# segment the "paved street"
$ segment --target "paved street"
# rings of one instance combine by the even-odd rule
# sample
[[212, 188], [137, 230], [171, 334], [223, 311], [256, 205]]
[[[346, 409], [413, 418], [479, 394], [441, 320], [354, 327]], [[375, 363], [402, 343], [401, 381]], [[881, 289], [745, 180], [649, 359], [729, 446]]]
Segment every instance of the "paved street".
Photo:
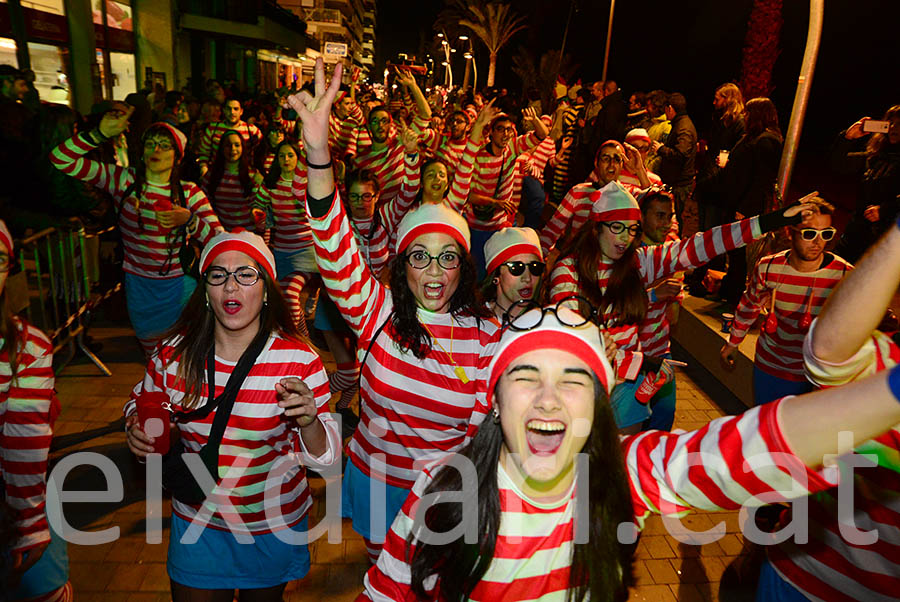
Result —
[[[103, 347], [99, 354], [114, 374], [104, 378], [89, 360], [80, 354], [61, 373], [56, 383], [64, 409], [57, 424], [53, 460], [74, 451], [94, 451], [111, 458], [120, 469], [125, 482], [125, 498], [119, 503], [67, 503], [64, 514], [72, 525], [85, 530], [98, 530], [113, 526], [120, 528], [120, 538], [112, 543], [95, 546], [69, 545], [72, 579], [77, 601], [169, 601], [165, 563], [169, 520], [163, 519], [163, 543], [147, 544], [142, 466], [134, 462], [126, 447], [121, 421], [121, 408], [131, 389], [143, 374], [142, 356], [125, 320], [112, 321], [102, 318], [90, 333]], [[682, 545], [665, 531], [661, 521], [654, 517], [648, 523], [639, 542], [637, 567], [638, 583], [630, 599], [660, 602], [671, 600], [717, 600], [723, 572], [741, 553], [742, 541], [737, 522], [737, 513], [700, 513], [684, 519], [684, 524], [692, 530], [705, 530], [724, 520], [729, 534], [720, 541], [700, 547]], [[353, 600], [359, 592], [366, 565], [364, 542], [344, 522], [344, 541], [338, 545], [319, 540], [311, 545], [312, 568], [306, 579], [289, 585], [285, 600]], [[723, 413], [685, 373], [679, 373], [677, 428], [694, 429]], [[100, 473], [94, 469], [72, 470], [65, 483], [67, 489], [103, 489]], [[316, 500], [312, 514], [316, 521], [324, 512], [324, 504], [320, 504], [324, 483], [316, 478], [312, 482]], [[163, 517], [169, 516], [168, 501], [164, 501]], [[738, 600], [737, 593], [728, 592], [727, 600]], [[332, 369], [328, 356], [325, 365]]]

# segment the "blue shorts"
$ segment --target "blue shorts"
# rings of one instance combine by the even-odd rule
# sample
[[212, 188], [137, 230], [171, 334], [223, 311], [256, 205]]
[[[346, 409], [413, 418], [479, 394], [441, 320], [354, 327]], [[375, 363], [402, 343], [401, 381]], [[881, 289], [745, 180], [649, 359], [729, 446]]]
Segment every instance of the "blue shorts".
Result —
[[755, 405], [760, 405], [771, 402], [786, 396], [793, 395], [801, 395], [815, 390], [815, 386], [806, 380], [794, 381], [785, 379], [769, 374], [758, 367], [754, 365], [753, 373], [754, 393], [754, 401]]
[[[377, 544], [382, 543], [396, 516], [400, 511], [409, 494], [409, 489], [392, 486], [382, 482], [376, 484], [384, 487], [385, 495], [378, 505], [378, 513], [376, 520], [384, 516], [384, 525], [373, 525], [371, 518], [370, 485], [372, 478], [366, 475], [350, 460], [345, 468], [342, 486], [342, 518], [352, 518], [352, 525], [354, 530], [365, 538]], [[377, 488], [374, 495], [379, 495]]]
[[651, 414], [649, 405], [638, 402], [635, 398], [635, 394], [644, 375], [640, 373], [635, 381], [627, 381], [617, 384], [613, 389], [610, 401], [616, 423], [619, 428], [624, 428], [643, 423]]
[[[274, 534], [253, 535], [253, 544], [241, 544], [230, 531], [206, 527], [195, 544], [181, 544], [180, 539], [191, 524], [173, 513], [172, 518], [167, 563], [168, 576], [176, 583], [198, 589], [254, 589], [271, 587], [304, 577], [310, 569], [310, 556], [307, 544], [293, 545], [281, 540]], [[307, 532], [308, 519], [305, 517], [291, 529], [296, 532]]]
[[320, 294], [316, 309], [313, 323], [315, 328], [324, 331], [332, 331], [341, 334], [349, 334], [350, 330], [337, 306], [327, 294]]
[[126, 302], [130, 320], [138, 338], [146, 340], [158, 337], [175, 324], [188, 300], [197, 286], [197, 281], [188, 275], [169, 279], [157, 279], [140, 276], [126, 272], [125, 279]]
[[279, 280], [294, 272], [302, 272], [309, 273], [318, 272], [318, 268], [315, 261], [315, 251], [314, 247], [310, 247], [304, 250], [287, 252], [285, 251], [273, 250], [273, 254], [275, 259], [276, 273]]
[[766, 559], [762, 565], [755, 600], [758, 602], [808, 602], [808, 598], [791, 584], [782, 578], [769, 561]]

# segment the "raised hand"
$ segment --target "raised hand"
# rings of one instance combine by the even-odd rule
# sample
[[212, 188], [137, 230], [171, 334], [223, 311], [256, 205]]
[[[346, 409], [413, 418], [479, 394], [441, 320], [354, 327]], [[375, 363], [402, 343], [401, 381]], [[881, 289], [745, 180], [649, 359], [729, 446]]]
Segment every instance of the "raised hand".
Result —
[[644, 169], [643, 159], [642, 158], [639, 151], [632, 145], [627, 142], [623, 144], [625, 152], [625, 160], [624, 164], [625, 168], [633, 174], [635, 174]]
[[533, 107], [526, 107], [523, 111], [523, 121], [525, 126], [529, 125], [534, 126], [536, 122], [539, 118], [536, 111]]
[[500, 113], [500, 109], [493, 106], [494, 100], [496, 99], [492, 99], [482, 106], [473, 124], [471, 135], [472, 140], [477, 143], [481, 141], [484, 128], [491, 123], [496, 116]]
[[317, 58], [314, 72], [315, 88], [315, 96], [311, 96], [306, 90], [286, 97], [286, 105], [296, 111], [302, 123], [302, 137], [308, 160], [313, 163], [320, 164], [328, 163], [330, 156], [328, 147], [329, 121], [332, 105], [340, 87], [341, 81], [342, 67], [341, 63], [336, 63], [331, 81], [326, 86], [324, 64], [323, 59]]
[[411, 72], [403, 70], [398, 67], [395, 68], [396, 74], [396, 83], [400, 86], [407, 88], [410, 88], [416, 85], [415, 79]]
[[413, 128], [408, 126], [403, 121], [398, 121], [398, 129], [400, 129], [400, 139], [405, 149], [406, 153], [410, 154], [418, 152], [418, 142], [419, 138], [417, 133]]
[[870, 120], [870, 117], [863, 117], [848, 128], [844, 135], [845, 138], [849, 140], [859, 139], [869, 134], [869, 132], [865, 132], [863, 128], [866, 121]]
[[98, 127], [101, 134], [107, 138], [113, 138], [117, 136], [128, 129], [130, 116], [135, 112], [135, 106], [127, 105], [124, 111], [116, 110], [108, 112], [104, 114]]
[[817, 198], [819, 195], [818, 191], [814, 191], [804, 196], [795, 204], [787, 208], [783, 213], [783, 217], [792, 217], [802, 213], [803, 218], [807, 217], [814, 209], [815, 205], [808, 202], [810, 199]]

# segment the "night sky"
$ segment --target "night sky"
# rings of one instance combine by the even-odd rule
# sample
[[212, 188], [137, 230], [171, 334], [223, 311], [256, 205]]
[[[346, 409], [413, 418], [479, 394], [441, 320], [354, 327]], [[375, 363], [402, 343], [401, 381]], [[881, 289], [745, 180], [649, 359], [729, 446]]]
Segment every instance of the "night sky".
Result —
[[[685, 93], [689, 111], [701, 133], [709, 121], [713, 92], [720, 83], [739, 80], [742, 48], [753, 0], [619, 0], [616, 6], [608, 75], [626, 92], [658, 88]], [[895, 69], [900, 55], [900, 38], [896, 31], [900, 18], [900, 1], [827, 0], [823, 34], [800, 150], [806, 157], [822, 155], [837, 133], [865, 114], [879, 119], [886, 108], [900, 102], [900, 88]], [[386, 59], [400, 52], [416, 53], [424, 41], [433, 39], [432, 23], [443, 4], [440, 0], [378, 0], [378, 72]], [[511, 54], [521, 44], [538, 54], [561, 45], [570, 0], [513, 0], [514, 9], [529, 17], [529, 29], [517, 34], [499, 57], [497, 84], [518, 91], [521, 82], [510, 68]], [[784, 0], [781, 53], [776, 64], [774, 78], [776, 87], [772, 97], [780, 113], [782, 129], [786, 131], [806, 40], [809, 4], [802, 0]], [[609, 6], [608, 0], [577, 0], [566, 47], [580, 62], [579, 75], [586, 83], [600, 78]], [[484, 47], [475, 42], [480, 74], [487, 74], [487, 58]]]

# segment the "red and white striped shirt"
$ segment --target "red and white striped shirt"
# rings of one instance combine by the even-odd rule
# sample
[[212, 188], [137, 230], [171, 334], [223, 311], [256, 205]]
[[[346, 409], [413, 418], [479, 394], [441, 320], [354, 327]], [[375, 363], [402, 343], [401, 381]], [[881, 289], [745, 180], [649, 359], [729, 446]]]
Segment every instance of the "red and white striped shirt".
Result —
[[16, 371], [13, 375], [7, 350], [0, 352], [0, 478], [5, 485], [5, 499], [14, 512], [15, 539], [12, 544], [12, 551], [21, 552], [51, 541], [45, 506], [47, 464], [54, 423], [61, 409], [54, 387], [54, 374], [52, 364], [52, 345], [44, 333], [16, 316], [13, 321], [19, 337], [16, 361]]
[[[681, 517], [693, 510], [736, 510], [744, 505], [755, 506], [763, 504], [757, 496], [777, 494], [787, 491], [798, 497], [833, 485], [837, 475], [832, 471], [817, 472], [807, 469], [792, 453], [781, 435], [776, 408], [761, 406], [738, 416], [718, 418], [698, 431], [676, 434], [654, 430], [622, 439], [622, 444], [638, 529], [651, 513]], [[575, 487], [558, 503], [540, 503], [527, 497], [499, 463], [497, 471], [501, 517], [495, 551], [486, 572], [471, 594], [469, 600], [519, 600], [566, 601], [573, 550], [575, 503]], [[413, 531], [414, 516], [425, 507], [415, 508], [438, 467], [432, 467], [421, 474], [391, 528], [377, 562], [366, 574], [362, 598], [378, 602], [413, 599], [409, 559], [418, 539]], [[436, 574], [423, 582], [430, 599], [442, 599]], [[744, 459], [749, 457], [759, 461], [748, 467]], [[795, 480], [792, 475], [806, 475], [806, 480]], [[702, 464], [690, 460], [702, 456]]]
[[513, 138], [498, 156], [491, 152], [491, 143], [486, 144], [475, 156], [475, 164], [470, 193], [493, 198], [497, 203], [482, 205], [469, 202], [466, 215], [470, 228], [485, 231], [493, 231], [512, 226], [515, 218], [515, 210], [508, 211], [499, 204], [513, 199], [513, 190], [516, 173], [516, 158], [538, 145], [540, 141], [533, 132]]
[[[303, 195], [298, 197], [295, 193], [294, 182], [298, 176], [295, 171], [295, 176], [291, 179], [280, 178], [275, 188], [270, 190], [265, 184], [259, 187], [251, 207], [271, 211], [274, 221], [274, 229], [271, 235], [270, 244], [273, 249], [283, 252], [293, 252], [300, 251], [313, 247], [312, 234], [307, 220], [305, 208], [305, 186], [303, 186]], [[296, 171], [301, 171], [299, 165]], [[305, 174], [303, 178], [305, 183]]]
[[274, 150], [268, 152], [263, 160], [262, 171], [264, 175], [268, 173], [275, 159], [275, 155]]
[[[306, 465], [314, 463], [329, 465], [340, 459], [340, 433], [328, 409], [330, 393], [326, 372], [317, 354], [307, 344], [272, 335], [244, 381], [235, 401], [220, 445], [218, 471], [220, 496], [215, 493], [201, 505], [189, 505], [172, 498], [173, 512], [183, 519], [205, 526], [253, 534], [269, 533], [296, 525], [306, 515], [312, 502], [306, 478]], [[326, 429], [326, 451], [319, 457], [312, 456], [306, 448], [295, 421], [285, 416], [284, 409], [279, 407], [275, 384], [285, 377], [297, 377], [307, 385], [315, 397], [318, 419]], [[175, 340], [163, 344], [150, 360], [143, 380], [136, 384], [124, 410], [126, 417], [136, 412], [135, 400], [144, 392], [165, 392], [174, 411], [183, 411], [184, 381], [177, 376], [178, 360], [172, 362]], [[216, 411], [203, 419], [177, 425], [186, 450], [197, 452], [207, 442]], [[215, 395], [221, 394], [236, 363], [216, 357], [215, 378]], [[284, 456], [288, 457], [290, 467], [281, 479], [266, 482], [269, 471]], [[208, 388], [204, 381], [201, 405], [207, 402]], [[212, 500], [218, 498], [218, 507]]]
[[782, 252], [761, 258], [758, 262], [737, 308], [729, 340], [734, 345], [740, 344], [764, 307], [771, 310], [771, 297], [775, 290], [775, 302], [774, 311], [777, 321], [777, 330], [771, 334], [762, 329], [757, 340], [754, 363], [762, 371], [776, 377], [793, 381], [806, 381], [803, 366], [803, 341], [808, 329], [801, 326], [800, 322], [807, 313], [812, 317], [817, 316], [832, 290], [852, 267], [848, 262], [831, 253], [825, 253], [820, 269], [812, 272], [799, 272], [789, 264], [789, 251]]
[[[87, 182], [107, 192], [113, 197], [118, 209], [118, 223], [124, 250], [124, 271], [144, 277], [156, 279], [176, 278], [184, 275], [177, 255], [180, 242], [175, 230], [162, 227], [157, 218], [157, 212], [172, 208], [171, 186], [145, 182], [139, 199], [131, 195], [123, 199], [124, 194], [134, 181], [134, 168], [125, 168], [88, 159], [83, 156], [97, 147], [82, 134], [78, 134], [62, 143], [51, 152], [50, 159], [54, 166], [68, 175]], [[186, 206], [199, 220], [199, 227], [191, 236], [204, 245], [223, 228], [204, 193], [192, 182], [180, 182]]]
[[208, 165], [213, 162], [222, 136], [231, 131], [239, 133], [243, 142], [243, 153], [250, 153], [253, 147], [262, 142], [262, 133], [255, 125], [249, 124], [240, 119], [236, 124], [230, 125], [223, 122], [212, 123], [207, 126], [201, 138], [197, 151], [197, 162], [201, 165]]
[[239, 175], [235, 173], [230, 173], [226, 171], [215, 190], [210, 190], [210, 172], [206, 173], [201, 180], [201, 187], [206, 193], [223, 227], [230, 232], [238, 228], [242, 228], [253, 231], [254, 227], [254, 221], [251, 214], [251, 204], [255, 192], [245, 193]]
[[[645, 187], [641, 185], [640, 179], [628, 170], [623, 167], [617, 180], [621, 184], [636, 198]], [[647, 175], [650, 182], [650, 186], [655, 187], [659, 187], [664, 184], [661, 179], [655, 172], [647, 171]]]
[[380, 185], [380, 197], [385, 200], [389, 200], [395, 197], [399, 192], [403, 177], [403, 166], [405, 151], [403, 146], [396, 137], [390, 137], [385, 147], [377, 151], [370, 145], [358, 147], [358, 154], [351, 159], [353, 169], [365, 169], [373, 172]]
[[[892, 430], [855, 448], [855, 454], [873, 454], [870, 459], [878, 458], [878, 466], [855, 467], [852, 504], [852, 520], [856, 529], [873, 532], [878, 541], [867, 545], [852, 544], [843, 538], [841, 531], [843, 519], [838, 513], [838, 490], [830, 489], [809, 497], [809, 543], [800, 545], [791, 538], [776, 545], [766, 546], [768, 557], [777, 572], [809, 599], [845, 602], [867, 601], [884, 602], [896, 600], [900, 587], [900, 464], [900, 427], [895, 426]], [[827, 363], [815, 357], [810, 342], [817, 324], [814, 320], [804, 344], [803, 353], [806, 372], [811, 382], [822, 387], [839, 386], [900, 364], [900, 350], [886, 334], [876, 331], [854, 356], [840, 364]]]
[[[684, 296], [683, 292], [679, 292], [676, 296], [669, 298], [655, 301], [649, 300], [646, 317], [639, 327], [639, 338], [643, 353], [655, 357], [661, 357], [670, 352], [670, 324], [668, 311], [671, 306], [682, 303]], [[673, 238], [671, 229], [665, 242], [680, 240], [676, 233]], [[648, 289], [648, 297], [651, 288], [659, 282], [654, 282]], [[647, 244], [642, 241], [642, 246], [652, 246]]]
[[329, 140], [331, 147], [331, 151], [334, 156], [341, 158], [346, 154], [356, 154], [357, 150], [357, 131], [365, 127], [364, 115], [358, 105], [354, 104], [349, 114], [343, 119], [338, 118], [336, 114], [332, 112], [329, 117]]
[[[316, 248], [316, 259], [328, 294], [339, 308], [344, 319], [358, 337], [357, 355], [360, 361], [371, 346], [370, 357], [361, 368], [360, 391], [360, 423], [349, 445], [350, 460], [363, 472], [396, 487], [410, 488], [421, 472], [421, 465], [460, 449], [472, 438], [489, 410], [486, 401], [487, 369], [499, 339], [499, 326], [493, 321], [418, 310], [418, 319], [437, 338], [424, 359], [418, 359], [411, 353], [400, 350], [395, 342], [392, 323], [387, 325], [373, 343], [371, 338], [393, 312], [393, 299], [390, 291], [376, 279], [366, 267], [339, 197], [336, 192], [328, 212], [323, 218], [310, 217]], [[459, 369], [465, 372], [467, 383], [458, 377]]]
[[521, 195], [523, 178], [527, 176], [535, 178], [543, 184], [543, 176], [544, 170], [548, 162], [555, 154], [555, 141], [548, 135], [533, 149], [529, 152], [524, 153], [516, 159], [516, 168], [513, 187], [513, 194], [512, 198], [521, 203]]
[[452, 175], [467, 145], [468, 135], [459, 140], [452, 139], [447, 133], [439, 133], [430, 127], [430, 122], [417, 116], [413, 119], [412, 126], [419, 134], [419, 143], [426, 153], [442, 161], [447, 168], [450, 175]]
[[[698, 267], [718, 255], [750, 243], [761, 235], [757, 216], [717, 227], [684, 240], [668, 242], [659, 245], [638, 247], [636, 251], [636, 267], [645, 287], [663, 278], [669, 277], [678, 272]], [[618, 379], [631, 380], [636, 378], [643, 360], [637, 324], [617, 324], [616, 316], [607, 308], [599, 308], [602, 317], [600, 325], [606, 327], [617, 346], [616, 371]], [[582, 294], [573, 256], [568, 256], [558, 261], [551, 274], [550, 287], [550, 303], [556, 303], [570, 294]], [[601, 262], [598, 266], [598, 285], [601, 292], [605, 292], [612, 269], [612, 263]]]

